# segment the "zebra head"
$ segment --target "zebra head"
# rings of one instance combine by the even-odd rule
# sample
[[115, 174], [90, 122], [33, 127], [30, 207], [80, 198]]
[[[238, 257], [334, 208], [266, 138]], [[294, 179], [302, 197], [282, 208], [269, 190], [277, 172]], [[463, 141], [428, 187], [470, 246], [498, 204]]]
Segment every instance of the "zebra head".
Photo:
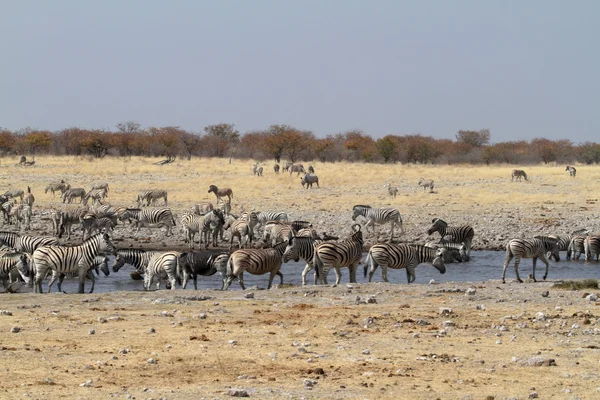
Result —
[[118, 253], [117, 254], [115, 260], [115, 262], [112, 268], [114, 273], [118, 272], [121, 267], [125, 264], [125, 257], [122, 255]]
[[111, 243], [110, 236], [106, 233], [100, 233], [96, 235], [99, 239], [98, 244], [98, 252], [102, 254], [108, 254], [117, 255], [117, 250], [115, 246]]
[[428, 235], [430, 235], [437, 231], [437, 232], [441, 232], [443, 230], [445, 231], [447, 224], [446, 222], [438, 218], [434, 218], [432, 221], [432, 226], [427, 230]]
[[29, 284], [30, 266], [29, 254], [23, 253], [19, 256], [19, 260], [17, 264], [17, 270], [19, 274], [22, 277], [26, 284]]
[[461, 245], [461, 246], [459, 250], [460, 256], [462, 260], [462, 262], [468, 262], [470, 259], [470, 257], [467, 252], [466, 247], [465, 245]]
[[447, 249], [443, 248], [438, 248], [436, 252], [436, 256], [432, 262], [432, 264], [441, 274], [445, 274], [446, 270], [444, 262], [444, 252], [448, 251]]
[[216, 195], [218, 190], [217, 186], [214, 185], [210, 185], [209, 188], [208, 193], [214, 192]]
[[109, 276], [110, 272], [108, 265], [108, 261], [109, 261], [108, 257], [103, 257], [102, 261], [99, 266], [100, 270], [104, 273], [105, 276]]
[[288, 238], [288, 241], [287, 246], [284, 252], [282, 257], [283, 263], [286, 263], [293, 259], [296, 262], [300, 261], [299, 260], [299, 247], [297, 243], [296, 237], [293, 236]]
[[352, 220], [354, 221], [359, 215], [365, 216], [366, 212], [370, 209], [371, 209], [371, 206], [367, 205], [355, 205], [353, 208], [353, 213]]

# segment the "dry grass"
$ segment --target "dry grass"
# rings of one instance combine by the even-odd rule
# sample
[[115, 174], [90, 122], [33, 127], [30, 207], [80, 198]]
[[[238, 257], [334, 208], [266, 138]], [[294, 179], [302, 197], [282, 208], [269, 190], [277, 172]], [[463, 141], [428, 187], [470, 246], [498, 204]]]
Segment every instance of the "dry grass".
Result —
[[555, 283], [552, 288], [555, 288], [569, 290], [596, 289], [599, 289], [598, 280], [594, 279], [583, 279], [585, 280], [566, 281]]

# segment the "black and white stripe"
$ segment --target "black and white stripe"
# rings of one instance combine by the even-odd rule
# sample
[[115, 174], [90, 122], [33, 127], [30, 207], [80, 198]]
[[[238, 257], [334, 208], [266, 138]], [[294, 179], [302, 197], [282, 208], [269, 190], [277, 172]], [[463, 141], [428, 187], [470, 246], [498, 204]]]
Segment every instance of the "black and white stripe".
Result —
[[370, 282], [377, 267], [381, 265], [382, 273], [382, 277], [385, 282], [389, 282], [387, 276], [387, 268], [397, 269], [406, 268], [407, 281], [410, 285], [416, 279], [415, 268], [422, 263], [431, 263], [442, 275], [446, 271], [443, 259], [444, 253], [448, 251], [443, 248], [433, 248], [421, 245], [405, 244], [376, 244], [370, 248], [365, 261], [364, 270], [365, 278], [369, 270], [369, 282]]
[[348, 239], [337, 242], [324, 242], [319, 244], [315, 244], [314, 255], [314, 264], [318, 276], [320, 276], [322, 283], [327, 284], [327, 275], [332, 267], [336, 274], [336, 285], [340, 283], [341, 279], [341, 273], [340, 268], [349, 267], [350, 282], [356, 282], [356, 273], [357, 267], [361, 259], [363, 246], [363, 238], [360, 224], [356, 224], [351, 227], [355, 231], [352, 236]]
[[[103, 272], [105, 276], [109, 276], [110, 272], [108, 266], [108, 257], [104, 256], [96, 256], [92, 263], [91, 268], [87, 271], [86, 278], [91, 280], [91, 287], [89, 293], [93, 293], [95, 285], [95, 277], [94, 272], [99, 276], [99, 270]], [[53, 276], [54, 274], [58, 275], [58, 280], [57, 284], [58, 292], [62, 292], [62, 284], [65, 278], [70, 279], [78, 277], [78, 272], [65, 273], [59, 274], [55, 271], [53, 271]]]
[[577, 176], [576, 175], [576, 168], [572, 166], [568, 166], [568, 164], [565, 169], [565, 171], [568, 171], [570, 176], [573, 177]]
[[66, 202], [70, 204], [75, 198], [79, 198], [82, 203], [84, 198], [86, 194], [86, 193], [85, 189], [81, 188], [71, 188], [73, 189], [69, 189], [64, 192], [62, 198], [62, 202], [64, 203]]
[[505, 276], [507, 268], [511, 260], [515, 258], [514, 268], [518, 282], [523, 282], [519, 275], [518, 268], [521, 258], [533, 258], [533, 280], [536, 281], [535, 275], [536, 263], [538, 258], [545, 264], [546, 268], [543, 279], [547, 279], [549, 263], [545, 256], [550, 251], [553, 255], [557, 250], [557, 244], [556, 240], [545, 238], [536, 239], [536, 238], [529, 239], [513, 239], [508, 242], [506, 248], [506, 257], [502, 277], [502, 282], [505, 283]]
[[271, 221], [288, 222], [288, 214], [284, 212], [278, 211], [265, 211], [263, 212], [257, 212], [257, 223], [256, 227], [265, 225], [267, 221]]
[[[201, 233], [207, 249], [211, 242], [213, 247], [218, 247], [218, 236], [220, 232], [221, 232], [225, 222], [223, 214], [220, 210], [214, 209], [209, 213], [205, 215], [203, 219]], [[212, 240], [209, 240], [209, 235], [212, 235]]]
[[600, 236], [596, 235], [591, 236], [587, 236], [584, 241], [584, 252], [586, 261], [598, 260], [600, 255]]
[[[109, 253], [114, 254], [116, 250], [107, 233], [92, 236], [80, 245], [71, 247], [61, 246], [43, 246], [36, 249], [33, 253], [33, 259], [36, 267], [35, 282], [36, 292], [43, 293], [42, 286], [42, 281], [48, 269], [55, 271], [60, 274], [73, 272], [77, 271], [79, 275], [79, 293], [84, 293], [84, 283], [87, 272], [90, 268], [96, 256]], [[48, 285], [48, 292], [50, 292], [52, 284], [56, 278], [54, 274]]]
[[[291, 260], [298, 262], [299, 258], [305, 260], [306, 264], [301, 276], [302, 280], [302, 285], [306, 285], [306, 276], [314, 267], [314, 247], [324, 241], [316, 240], [311, 237], [300, 237], [296, 236], [288, 239], [287, 245], [283, 255], [283, 263], [287, 263]], [[314, 284], [317, 285], [317, 275], [315, 271], [314, 278]]]
[[233, 248], [233, 242], [234, 238], [238, 238], [238, 248], [240, 249], [247, 246], [251, 246], [253, 239], [253, 232], [248, 221], [245, 218], [241, 217], [238, 219], [231, 215], [227, 218], [223, 228], [225, 230], [230, 229], [230, 249]]
[[171, 290], [175, 290], [177, 282], [183, 280], [183, 286], [186, 286], [188, 277], [187, 274], [182, 274], [179, 264], [179, 259], [180, 253], [176, 251], [167, 252], [156, 254], [151, 258], [145, 269], [144, 282], [144, 288], [149, 291], [155, 277], [157, 281], [157, 290], [160, 289], [160, 284], [161, 280], [168, 280], [171, 285]]
[[397, 225], [400, 229], [400, 232], [403, 233], [402, 219], [398, 210], [394, 208], [373, 208], [368, 205], [354, 205], [352, 218], [353, 222], [358, 216], [362, 216], [368, 220], [364, 226], [366, 230], [370, 226], [374, 235], [375, 233], [375, 224], [383, 224], [390, 223], [390, 239], [393, 239], [394, 229]]
[[84, 216], [88, 213], [88, 208], [77, 208], [75, 209], [71, 209], [58, 212], [60, 219], [59, 221], [58, 236], [60, 239], [67, 232], [67, 238], [70, 239], [71, 231], [73, 225], [81, 224]]
[[469, 225], [454, 227], [449, 227], [447, 223], [439, 218], [434, 218], [432, 221], [432, 226], [427, 230], [428, 235], [432, 235], [435, 232], [439, 232], [441, 237], [440, 244], [447, 243], [461, 243], [465, 245], [467, 255], [470, 257], [472, 242], [474, 235], [474, 229]]
[[144, 274], [146, 266], [147, 266], [151, 258], [156, 254], [161, 253], [157, 251], [148, 251], [141, 249], [121, 249], [117, 251], [114, 265], [112, 266], [113, 272], [117, 272], [126, 264], [132, 265], [136, 270], [140, 274]]
[[83, 197], [82, 201], [84, 205], [87, 205], [89, 200], [91, 199], [93, 204], [102, 204], [102, 203], [107, 195], [107, 191], [104, 189], [92, 189]]
[[54, 198], [55, 196], [55, 192], [60, 191], [62, 197], [63, 193], [71, 188], [70, 184], [66, 183], [65, 182], [61, 180], [61, 182], [57, 183], [52, 183], [46, 186], [45, 191], [47, 194], [49, 190], [52, 194]]
[[189, 247], [193, 249], [195, 235], [201, 233], [204, 221], [204, 217], [196, 214], [184, 213], [180, 219], [184, 235], [184, 239], [185, 243], [188, 243]]
[[584, 242], [587, 236], [581, 235], [576, 235], [572, 237], [568, 247], [567, 253], [571, 258], [573, 260], [579, 260], [581, 254], [585, 254]]
[[233, 279], [238, 278], [241, 287], [245, 290], [245, 286], [243, 280], [243, 273], [248, 272], [255, 275], [270, 274], [267, 288], [270, 289], [275, 275], [279, 276], [281, 280], [280, 283], [283, 283], [283, 276], [280, 270], [282, 263], [282, 256], [288, 243], [281, 243], [272, 248], [266, 249], [240, 249], [232, 253], [227, 264], [227, 278], [223, 290], [227, 290]]
[[166, 190], [160, 190], [144, 190], [139, 193], [136, 199], [137, 205], [138, 207], [156, 205], [156, 202], [160, 199], [164, 199], [164, 206], [168, 206], [168, 199], [167, 201], [168, 194]]
[[170, 236], [172, 233], [172, 227], [176, 225], [175, 220], [171, 211], [169, 208], [155, 208], [151, 209], [144, 209], [130, 215], [132, 222], [136, 227], [135, 233], [137, 233], [141, 227], [158, 228], [166, 227], [166, 236]]
[[27, 283], [29, 282], [30, 259], [28, 254], [23, 252], [14, 252], [10, 253], [6, 253], [0, 256], [0, 277], [5, 289], [8, 287], [8, 283], [13, 283], [15, 272]]

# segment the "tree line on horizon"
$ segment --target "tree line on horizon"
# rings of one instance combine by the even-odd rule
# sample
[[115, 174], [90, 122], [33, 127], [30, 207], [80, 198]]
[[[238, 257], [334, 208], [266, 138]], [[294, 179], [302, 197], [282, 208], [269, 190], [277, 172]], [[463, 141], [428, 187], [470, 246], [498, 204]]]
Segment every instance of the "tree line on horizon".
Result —
[[575, 144], [570, 139], [552, 140], [544, 138], [490, 143], [491, 135], [489, 129], [457, 131], [454, 139], [439, 139], [419, 134], [401, 135], [389, 135], [376, 139], [360, 130], [353, 130], [320, 138], [310, 131], [298, 129], [288, 125], [272, 125], [263, 130], [250, 131], [240, 134], [233, 124], [224, 123], [206, 126], [201, 133], [187, 131], [175, 126], [142, 128], [141, 124], [133, 121], [118, 123], [115, 130], [96, 130], [74, 127], [52, 132], [52, 131], [27, 128], [15, 132], [0, 128], [0, 155], [40, 154], [86, 156], [100, 158], [107, 155], [124, 157], [135, 156], [155, 156], [191, 158], [196, 157], [230, 157], [263, 161], [272, 160], [279, 162], [283, 159], [294, 162], [316, 160], [323, 162], [349, 161], [354, 162], [448, 164], [464, 163], [477, 164], [506, 163], [512, 164], [561, 163], [573, 163], [592, 164], [600, 162], [600, 144], [589, 141]]

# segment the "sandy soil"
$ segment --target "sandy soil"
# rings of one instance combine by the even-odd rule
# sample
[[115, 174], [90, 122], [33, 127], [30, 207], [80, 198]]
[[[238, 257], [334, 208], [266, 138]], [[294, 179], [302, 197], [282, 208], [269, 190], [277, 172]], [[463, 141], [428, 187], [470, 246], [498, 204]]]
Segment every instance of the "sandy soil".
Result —
[[302, 398], [479, 399], [530, 398], [591, 399], [600, 397], [599, 368], [600, 303], [586, 298], [583, 292], [554, 289], [551, 282], [516, 284], [493, 281], [478, 283], [449, 283], [429, 285], [353, 284], [330, 287], [282, 287], [267, 291], [198, 291], [118, 292], [98, 295], [30, 294], [0, 294], [0, 361], [0, 399], [93, 398], [178, 399], [223, 398], [245, 395], [254, 398]]

